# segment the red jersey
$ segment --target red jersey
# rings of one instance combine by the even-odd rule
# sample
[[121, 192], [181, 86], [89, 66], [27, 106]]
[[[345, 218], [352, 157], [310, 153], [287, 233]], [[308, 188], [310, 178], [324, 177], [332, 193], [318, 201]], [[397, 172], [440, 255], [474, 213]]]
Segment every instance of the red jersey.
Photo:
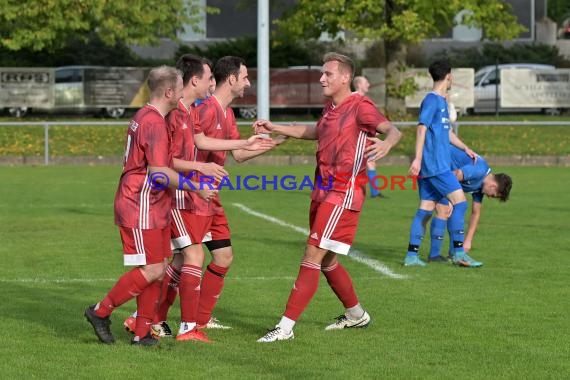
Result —
[[[240, 137], [232, 107], [228, 107], [224, 110], [215, 96], [211, 96], [201, 104], [195, 108], [194, 119], [195, 131], [199, 129], [207, 136], [212, 138], [230, 140], [238, 140]], [[222, 208], [218, 194], [209, 203], [200, 198], [196, 203], [196, 213], [202, 215], [212, 215], [218, 212]], [[227, 151], [205, 151], [197, 150], [197, 160], [201, 162], [213, 162], [221, 166], [224, 166], [227, 154]], [[213, 213], [205, 214], [212, 206], [214, 206]]]
[[[192, 119], [193, 107], [187, 108], [184, 103], [180, 100], [177, 108], [171, 111], [166, 118], [172, 138], [172, 150], [173, 158], [180, 159], [186, 161], [196, 161], [196, 155], [197, 149], [195, 145], [194, 133], [202, 133], [199, 127], [195, 127]], [[174, 192], [174, 196], [172, 200], [172, 208], [192, 210], [194, 199], [199, 198], [195, 193], [177, 189]], [[199, 173], [197, 172], [190, 178], [194, 182], [199, 183]], [[186, 172], [182, 174], [187, 177], [192, 173]]]
[[317, 163], [315, 174], [315, 189], [312, 193], [311, 197], [314, 201], [330, 203], [351, 210], [360, 211], [364, 202], [366, 184], [362, 179], [366, 174], [366, 159], [364, 155], [364, 150], [367, 144], [367, 137], [374, 137], [376, 133], [376, 126], [389, 120], [378, 111], [375, 105], [369, 98], [353, 93], [339, 105], [335, 107], [331, 102], [327, 103], [317, 124], [317, 135], [318, 145], [316, 157]]
[[153, 190], [149, 184], [148, 171], [148, 166], [172, 167], [172, 156], [170, 148], [170, 134], [165, 119], [154, 106], [148, 104], [137, 112], [129, 124], [123, 169], [114, 201], [115, 217], [115, 223], [120, 226], [131, 228], [148, 229], [161, 229], [170, 225], [171, 194], [169, 190]]

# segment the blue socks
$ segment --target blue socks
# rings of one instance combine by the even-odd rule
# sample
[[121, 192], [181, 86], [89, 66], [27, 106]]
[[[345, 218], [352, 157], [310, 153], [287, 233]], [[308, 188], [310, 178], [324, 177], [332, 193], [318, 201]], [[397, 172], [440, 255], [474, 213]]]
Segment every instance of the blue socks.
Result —
[[374, 183], [378, 188], [378, 184], [374, 182], [377, 174], [375, 169], [367, 169], [367, 174], [369, 181], [371, 192], [371, 197], [375, 197], [379, 195], [380, 191], [376, 189], [373, 185]]
[[442, 219], [435, 217], [432, 220], [430, 230], [431, 242], [430, 253], [429, 257], [432, 258], [439, 256], [441, 248], [443, 241], [447, 220]]
[[453, 211], [449, 219], [448, 226], [451, 235], [452, 247], [452, 254], [454, 255], [458, 252], [463, 252], [464, 232], [464, 218], [467, 208], [467, 201], [463, 201], [454, 205]]
[[425, 225], [427, 221], [432, 215], [432, 211], [422, 210], [424, 209], [418, 209], [416, 214], [411, 225], [410, 233], [410, 237], [407, 256], [417, 256], [419, 251], [419, 247], [425, 233]]

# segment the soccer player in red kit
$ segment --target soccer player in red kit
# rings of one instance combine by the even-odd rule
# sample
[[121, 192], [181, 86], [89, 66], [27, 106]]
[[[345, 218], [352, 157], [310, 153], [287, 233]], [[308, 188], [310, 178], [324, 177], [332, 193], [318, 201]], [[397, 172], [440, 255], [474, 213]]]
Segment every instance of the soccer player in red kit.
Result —
[[[205, 243], [211, 254], [212, 260], [205, 270], [200, 288], [200, 298], [198, 308], [196, 324], [200, 328], [212, 325], [211, 316], [224, 284], [224, 280], [233, 259], [233, 253], [231, 245], [231, 237], [227, 219], [219, 198], [215, 198], [210, 202], [205, 202], [201, 199], [193, 197], [190, 211], [197, 226], [203, 227], [201, 232], [207, 232]], [[246, 65], [244, 60], [238, 57], [227, 56], [220, 59], [216, 62], [213, 71], [216, 82], [216, 88], [213, 94], [194, 109], [194, 121], [195, 131], [203, 131], [204, 135], [213, 138], [234, 141], [240, 138], [233, 111], [229, 105], [236, 97], [242, 97], [246, 88], [250, 87]], [[197, 160], [203, 162], [214, 163], [221, 166], [225, 164], [227, 152], [222, 150], [214, 151], [198, 150], [197, 155]], [[237, 162], [242, 162], [259, 155], [270, 149], [274, 145], [271, 141], [266, 147], [258, 150], [232, 149], [231, 153]], [[184, 340], [187, 333], [194, 325], [182, 319], [177, 339]]]
[[[318, 141], [315, 184], [321, 178], [323, 183], [312, 192], [309, 216], [310, 230], [299, 273], [289, 297], [284, 314], [275, 328], [268, 331], [258, 342], [272, 342], [294, 338], [293, 327], [317, 290], [320, 271], [324, 274], [328, 283], [345, 308], [345, 313], [338, 317], [335, 323], [327, 326], [325, 330], [366, 327], [372, 319], [359, 302], [349, 275], [337, 258], [337, 254], [347, 255], [355, 235], [360, 213], [365, 197], [366, 184], [358, 180], [366, 175], [366, 160], [376, 160], [386, 155], [399, 140], [401, 134], [377, 109], [370, 99], [359, 94], [351, 92], [350, 85], [354, 72], [354, 63], [349, 57], [336, 53], [326, 53], [323, 59], [322, 75], [320, 79], [324, 96], [329, 99], [316, 126], [295, 125], [281, 126], [261, 119], [254, 124], [257, 133], [271, 132], [292, 137]], [[347, 179], [341, 184], [328, 182], [340, 177]], [[386, 136], [383, 141], [374, 137], [378, 131]]]
[[[136, 267], [123, 275], [105, 297], [98, 303], [87, 308], [84, 314], [101, 342], [110, 344], [115, 342], [110, 329], [110, 316], [115, 308], [136, 297], [138, 313], [136, 320], [135, 335], [131, 344], [140, 345], [155, 345], [157, 341], [150, 332], [150, 327], [154, 317], [161, 288], [161, 280], [164, 275], [166, 260], [170, 255], [170, 222], [171, 194], [167, 187], [176, 188], [180, 186], [178, 174], [172, 169], [172, 159], [170, 134], [164, 116], [175, 107], [182, 95], [182, 78], [179, 71], [171, 67], [164, 66], [151, 70], [147, 79], [150, 92], [150, 102], [137, 112], [129, 124], [123, 170], [115, 198], [115, 223], [119, 226], [123, 247], [125, 265]], [[218, 191], [206, 189], [198, 191], [204, 199], [209, 199]], [[192, 190], [193, 186], [183, 183], [184, 190]]]
[[[176, 339], [180, 341], [191, 340], [209, 342], [206, 334], [196, 327], [198, 305], [200, 297], [200, 286], [204, 256], [202, 242], [210, 238], [206, 236], [209, 231], [212, 219], [208, 210], [214, 210], [212, 203], [205, 201], [196, 194], [184, 191], [176, 190], [172, 205], [171, 237], [173, 247], [181, 252], [167, 268], [162, 287], [163, 295], [153, 329], [160, 336], [171, 336], [170, 328], [166, 322], [167, 313], [176, 296], [176, 287], [179, 287], [181, 308], [181, 332]], [[247, 140], [229, 139], [218, 135], [214, 138], [206, 136], [199, 125], [193, 122], [193, 105], [197, 98], [205, 98], [210, 88], [212, 81], [211, 62], [206, 59], [188, 54], [178, 60], [177, 67], [183, 73], [184, 95], [177, 108], [169, 113], [167, 120], [172, 133], [172, 141], [175, 170], [182, 172], [187, 176], [194, 171], [212, 177], [218, 182], [229, 174], [223, 169], [224, 161], [210, 162], [197, 159], [196, 148], [202, 149], [207, 155], [207, 151], [245, 150], [264, 152], [274, 146], [272, 140], [253, 136]], [[243, 155], [250, 157], [261, 153], [249, 154], [244, 151]]]

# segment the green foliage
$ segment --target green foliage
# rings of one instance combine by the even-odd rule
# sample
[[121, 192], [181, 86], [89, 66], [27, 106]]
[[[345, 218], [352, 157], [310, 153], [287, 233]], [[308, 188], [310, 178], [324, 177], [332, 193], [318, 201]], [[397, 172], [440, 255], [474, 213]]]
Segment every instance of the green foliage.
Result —
[[94, 33], [106, 44], [112, 46], [120, 41], [128, 45], [135, 44], [144, 45], [157, 43], [161, 37], [176, 39], [176, 33], [185, 24], [191, 25], [196, 30], [203, 11], [216, 12], [214, 8], [203, 9], [199, 0], [181, 0], [161, 1], [141, 0], [137, 1], [117, 0], [34, 0], [24, 3], [12, 0], [1, 0], [0, 7], [0, 46], [12, 51], [27, 49], [34, 51], [53, 51], [64, 47], [71, 37], [87, 40], [90, 34]]
[[225, 56], [238, 56], [244, 59], [249, 67], [255, 67], [257, 64], [257, 41], [255, 37], [246, 37], [217, 42], [209, 44], [204, 47], [196, 46], [180, 45], [176, 53], [176, 57], [189, 53], [201, 56], [206, 57], [214, 62]]
[[[534, 63], [551, 64], [557, 67], [570, 67], [570, 62], [560, 55], [557, 47], [544, 44], [516, 44], [510, 47], [505, 47], [500, 44], [488, 43], [483, 45], [482, 50], [474, 49], [455, 49], [447, 50], [435, 54], [430, 60], [445, 58], [449, 59], [453, 67], [472, 67], [476, 70], [483, 66], [496, 64], [498, 60], [498, 64], [517, 63]], [[427, 61], [423, 63], [427, 66]]]
[[405, 77], [404, 74], [408, 68], [405, 64], [399, 64], [396, 68], [397, 74], [393, 73], [389, 77], [386, 82], [386, 87], [387, 95], [394, 98], [399, 99], [405, 99], [405, 97], [413, 94], [419, 90], [419, 88], [413, 77]]
[[[460, 137], [482, 155], [570, 155], [570, 137], [567, 126], [518, 126], [514, 123], [510, 126], [459, 126]], [[50, 142], [50, 156], [55, 157], [98, 156], [121, 156], [124, 152], [125, 126], [62, 126], [51, 126], [49, 130]], [[26, 157], [43, 155], [44, 139], [43, 126], [18, 126], [12, 127], [2, 126], [0, 130], [0, 157]], [[275, 149], [270, 151], [267, 155], [313, 156], [315, 152], [315, 141], [289, 139]], [[415, 147], [415, 127], [401, 127], [403, 136], [400, 142], [391, 152], [396, 155], [413, 155]], [[493, 117], [462, 117], [459, 121], [497, 120]], [[239, 126], [240, 134], [244, 137], [251, 136], [251, 126]], [[547, 117], [536, 115], [531, 120], [552, 121], [553, 117]], [[513, 120], [514, 116], [505, 116], [498, 120]], [[522, 117], [528, 122], [529, 116]], [[511, 142], [517, 140], [517, 145]]]
[[112, 45], [105, 44], [98, 35], [92, 34], [88, 36], [79, 38], [74, 36], [70, 37], [64, 45], [48, 52], [48, 50], [35, 51], [30, 48], [23, 48], [16, 52], [11, 51], [5, 47], [0, 47], [0, 66], [5, 67], [53, 67], [69, 65], [99, 65], [106, 66], [111, 64], [114, 66], [147, 66], [146, 61], [136, 56], [129, 47], [122, 42], [117, 42]]
[[[188, 53], [206, 57], [214, 62], [224, 56], [232, 55], [243, 57], [249, 67], [257, 67], [257, 37], [244, 37], [209, 44], [204, 47], [196, 46], [181, 45], [176, 53], [176, 57]], [[316, 58], [309, 50], [309, 49], [293, 40], [271, 44], [270, 59], [270, 67], [285, 67], [299, 65], [321, 65], [320, 57]]]
[[466, 25], [482, 27], [486, 38], [492, 40], [502, 40], [516, 38], [525, 28], [517, 22], [516, 18], [510, 11], [510, 6], [499, 0], [451, 0], [438, 6], [430, 0], [396, 0], [381, 2], [374, 0], [351, 1], [347, 0], [316, 1], [310, 0], [300, 0], [282, 19], [276, 21], [282, 39], [298, 38], [318, 38], [323, 31], [334, 37], [342, 30], [357, 38], [382, 39], [388, 42], [409, 43], [416, 43], [430, 37], [434, 37], [449, 29], [453, 24], [453, 18], [461, 9], [472, 10], [462, 21]]
[[567, 0], [548, 0], [548, 8], [547, 10], [549, 18], [554, 21], [560, 26], [566, 18], [570, 18], [570, 2]]

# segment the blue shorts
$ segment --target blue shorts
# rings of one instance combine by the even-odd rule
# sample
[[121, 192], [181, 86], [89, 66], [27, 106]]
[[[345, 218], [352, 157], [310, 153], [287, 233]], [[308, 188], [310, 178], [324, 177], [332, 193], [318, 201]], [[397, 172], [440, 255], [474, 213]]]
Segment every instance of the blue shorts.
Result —
[[424, 200], [433, 201], [444, 204], [448, 204], [447, 195], [457, 190], [461, 190], [462, 188], [455, 175], [450, 171], [431, 177], [418, 179], [418, 184], [420, 200]]

